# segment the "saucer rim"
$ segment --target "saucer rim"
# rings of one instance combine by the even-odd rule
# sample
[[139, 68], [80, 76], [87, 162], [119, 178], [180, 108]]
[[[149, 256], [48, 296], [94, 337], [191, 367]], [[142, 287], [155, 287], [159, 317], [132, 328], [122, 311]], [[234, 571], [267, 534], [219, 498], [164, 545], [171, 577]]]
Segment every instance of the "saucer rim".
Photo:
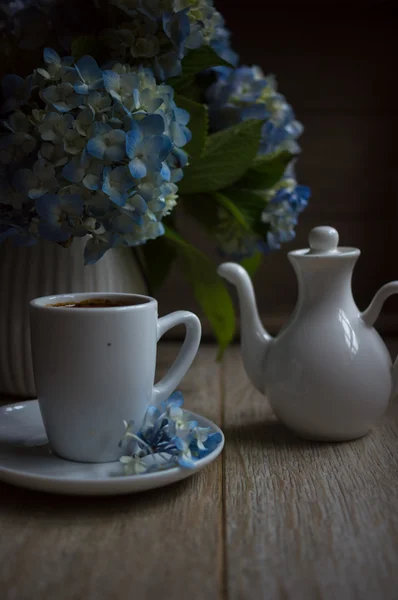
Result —
[[[215, 423], [206, 417], [184, 408], [184, 412], [201, 421], [204, 426], [211, 427], [213, 433], [221, 433], [222, 439], [216, 449], [206, 456], [198, 460], [193, 468], [188, 469], [178, 466], [163, 470], [150, 473], [136, 474], [86, 480], [66, 477], [40, 475], [28, 471], [0, 466], [0, 481], [10, 484], [40, 491], [40, 487], [27, 485], [42, 482], [47, 488], [46, 484], [58, 484], [62, 486], [67, 486], [72, 494], [89, 495], [90, 491], [95, 494], [101, 495], [101, 488], [105, 494], [112, 493], [112, 488], [117, 487], [113, 494], [135, 492], [128, 486], [141, 483], [145, 486], [142, 491], [151, 489], [152, 485], [158, 487], [179, 481], [197, 473], [217, 458], [221, 453], [225, 445], [225, 436], [221, 428]], [[99, 464], [117, 464], [118, 460], [107, 463], [81, 463], [70, 461], [54, 455], [55, 460], [73, 464], [86, 465], [88, 469]], [[38, 399], [28, 400], [0, 406], [0, 413], [11, 407], [38, 403]], [[53, 490], [58, 494], [66, 494], [69, 492]], [[85, 492], [79, 490], [82, 485], [86, 488]], [[41, 491], [50, 492], [48, 488]], [[168, 479], [173, 480], [168, 483]]]

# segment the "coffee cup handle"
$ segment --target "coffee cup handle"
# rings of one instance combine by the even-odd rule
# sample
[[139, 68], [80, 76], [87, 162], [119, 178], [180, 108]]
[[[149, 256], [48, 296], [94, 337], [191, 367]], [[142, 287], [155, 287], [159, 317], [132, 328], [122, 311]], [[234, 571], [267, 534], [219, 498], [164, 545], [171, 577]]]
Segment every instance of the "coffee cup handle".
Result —
[[176, 360], [166, 375], [154, 387], [152, 400], [155, 405], [167, 399], [175, 390], [189, 369], [198, 351], [201, 338], [201, 324], [199, 318], [193, 313], [186, 311], [177, 311], [159, 319], [157, 326], [157, 340], [159, 341], [164, 334], [171, 329], [181, 324], [185, 325], [186, 331], [185, 339], [178, 356]]

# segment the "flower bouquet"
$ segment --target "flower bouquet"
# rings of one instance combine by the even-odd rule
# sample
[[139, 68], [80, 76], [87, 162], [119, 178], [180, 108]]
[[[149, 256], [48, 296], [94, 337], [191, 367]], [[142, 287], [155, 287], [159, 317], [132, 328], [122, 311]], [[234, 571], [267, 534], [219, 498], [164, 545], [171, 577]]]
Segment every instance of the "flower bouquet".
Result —
[[136, 248], [153, 289], [162, 284], [176, 259], [186, 277], [223, 350], [233, 338], [235, 322], [232, 302], [210, 259], [180, 234], [178, 214], [189, 213], [214, 239], [222, 255], [242, 262], [253, 274], [264, 254], [293, 239], [298, 216], [308, 203], [309, 188], [297, 184], [293, 168], [302, 128], [284, 97], [278, 92], [274, 76], [265, 76], [259, 67], [237, 66], [238, 58], [230, 46], [230, 35], [211, 0], [51, 0], [0, 2], [3, 15], [0, 31], [8, 74], [3, 78], [2, 131], [0, 138], [0, 242], [10, 238], [15, 244], [32, 245], [42, 238], [68, 247], [76, 237], [87, 239], [84, 255], [86, 265], [98, 261], [109, 249], [123, 247]]

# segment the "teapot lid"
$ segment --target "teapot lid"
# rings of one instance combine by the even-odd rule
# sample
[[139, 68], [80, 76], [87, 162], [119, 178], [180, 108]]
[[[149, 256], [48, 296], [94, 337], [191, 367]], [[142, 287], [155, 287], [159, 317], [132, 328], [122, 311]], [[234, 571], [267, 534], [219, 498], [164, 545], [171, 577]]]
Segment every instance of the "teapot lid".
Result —
[[342, 247], [338, 246], [339, 240], [339, 234], [337, 230], [329, 226], [319, 226], [311, 229], [309, 236], [309, 248], [293, 251], [288, 254], [295, 256], [309, 257], [310, 256], [325, 257], [348, 256], [358, 256], [360, 252], [358, 249], [350, 247]]

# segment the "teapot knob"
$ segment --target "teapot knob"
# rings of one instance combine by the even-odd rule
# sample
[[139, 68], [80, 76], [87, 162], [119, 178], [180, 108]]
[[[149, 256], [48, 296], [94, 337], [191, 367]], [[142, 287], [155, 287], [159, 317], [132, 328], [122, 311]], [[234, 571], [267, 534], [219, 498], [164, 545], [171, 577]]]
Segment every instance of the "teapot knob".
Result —
[[312, 229], [309, 235], [309, 242], [311, 253], [315, 253], [320, 254], [324, 253], [335, 252], [338, 246], [339, 240], [339, 235], [336, 229], [329, 226], [320, 226]]

